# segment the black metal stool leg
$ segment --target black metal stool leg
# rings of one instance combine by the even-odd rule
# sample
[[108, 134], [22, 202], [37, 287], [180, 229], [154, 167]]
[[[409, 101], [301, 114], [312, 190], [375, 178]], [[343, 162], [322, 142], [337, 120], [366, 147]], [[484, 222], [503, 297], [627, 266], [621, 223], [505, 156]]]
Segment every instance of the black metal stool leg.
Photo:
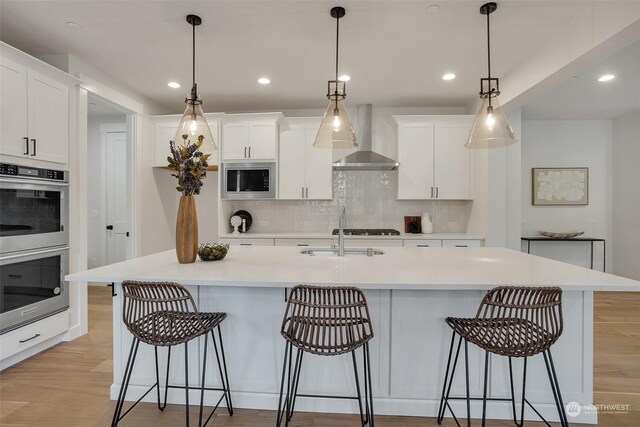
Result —
[[439, 405], [437, 421], [439, 425], [442, 420], [444, 412], [444, 405], [448, 379], [451, 365], [451, 360], [453, 352], [453, 349], [455, 341], [455, 331], [453, 331], [451, 341], [450, 347], [444, 379], [440, 403]]
[[220, 326], [218, 326], [218, 336], [220, 343], [220, 351], [219, 353], [214, 333], [215, 332], [211, 331], [212, 343], [213, 341], [220, 377], [221, 377], [222, 387], [224, 390], [224, 395], [229, 415], [233, 417], [233, 408], [229, 383], [225, 356]]
[[112, 421], [112, 427], [117, 426], [121, 418], [121, 414], [125, 399], [127, 390], [135, 361], [140, 341], [134, 337], [131, 346], [130, 351], [124, 373], [121, 387], [114, 414]]
[[189, 427], [189, 385], [188, 377], [189, 373], [188, 366], [188, 342], [184, 342], [185, 358], [185, 413], [186, 427]]
[[471, 427], [471, 423], [470, 392], [470, 380], [469, 367], [468, 346], [468, 342], [465, 338], [464, 342], [465, 358], [466, 387], [466, 396], [467, 418], [467, 427]]
[[171, 351], [171, 346], [168, 347], [167, 365], [166, 372], [165, 381], [165, 385], [164, 402], [161, 401], [160, 390], [159, 383], [160, 385], [159, 374], [158, 349], [157, 346], [154, 346], [155, 357], [157, 386], [157, 391], [158, 409], [163, 412], [166, 407], [167, 401], [168, 386], [169, 378], [170, 359]]
[[[365, 420], [364, 412], [362, 404], [360, 385], [355, 350], [351, 352], [355, 378], [357, 397], [359, 408], [360, 418], [361, 422], [361, 426], [364, 427], [366, 423]], [[369, 405], [367, 401], [365, 401], [365, 405]]]
[[[449, 408], [455, 421], [458, 426], [460, 425], [455, 415], [451, 409], [448, 403], [449, 398], [454, 376], [460, 352], [463, 337], [459, 337], [456, 352], [454, 359], [450, 377], [447, 384], [447, 379], [445, 376], [445, 382], [446, 394], [444, 394], [444, 402], [442, 404], [442, 408], [437, 420], [438, 424], [442, 423], [447, 406]], [[455, 338], [455, 331], [453, 335]], [[444, 388], [442, 392], [444, 393]]]
[[299, 381], [301, 373], [301, 368], [303, 356], [304, 353], [302, 349], [298, 349], [297, 352], [294, 366], [294, 370], [293, 377], [291, 383], [291, 389], [293, 392], [290, 396], [289, 410], [287, 416], [287, 421], [290, 421], [293, 415], [297, 396]]
[[[287, 394], [285, 397], [284, 394], [285, 380], [287, 380], [287, 386], [289, 385], [290, 373], [290, 361], [287, 363], [290, 358], [290, 353], [292, 350], [292, 345], [290, 342], [286, 342], [283, 363], [281, 383], [279, 398], [277, 415], [276, 422], [276, 427], [280, 427], [282, 420], [288, 412], [288, 395], [289, 391], [287, 388]], [[287, 378], [287, 372], [289, 372], [289, 376]]]
[[[509, 375], [510, 381], [511, 397], [512, 409], [514, 425], [517, 427], [522, 427], [523, 425], [524, 406], [525, 404], [524, 400], [521, 402], [522, 410], [520, 422], [518, 422], [516, 409], [515, 402], [515, 396], [513, 376], [512, 361], [512, 357], [508, 357], [509, 365]], [[523, 374], [523, 378], [525, 378], [526, 372], [526, 365], [525, 370]], [[525, 365], [526, 363], [526, 357], [525, 359]]]
[[209, 334], [204, 334], [204, 344], [203, 357], [202, 370], [201, 387], [201, 391], [199, 412], [199, 416], [198, 427], [202, 427], [203, 415], [204, 398], [205, 386], [206, 366], [207, 360], [208, 335]]
[[368, 388], [369, 406], [367, 413], [367, 420], [369, 423], [370, 427], [374, 427], [374, 407], [372, 387], [371, 368], [370, 355], [368, 342], [366, 342], [363, 347], [363, 349], [366, 355], [366, 362], [365, 373], [367, 381], [366, 381], [365, 386], [366, 388], [368, 384]]
[[561, 424], [562, 427], [567, 427], [569, 426], [562, 397], [560, 391], [559, 385], [551, 353], [549, 348], [543, 354], [548, 375], [553, 394]]
[[489, 363], [490, 353], [487, 351], [485, 351], [485, 356], [484, 379], [483, 401], [482, 410], [482, 427], [486, 427], [486, 413], [487, 393], [489, 378], [488, 379]]

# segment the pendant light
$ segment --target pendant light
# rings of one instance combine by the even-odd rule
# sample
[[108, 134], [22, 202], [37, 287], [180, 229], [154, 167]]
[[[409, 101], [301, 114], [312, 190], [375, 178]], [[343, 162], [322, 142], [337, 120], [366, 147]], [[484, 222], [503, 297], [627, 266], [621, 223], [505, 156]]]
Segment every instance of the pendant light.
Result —
[[186, 107], [175, 136], [174, 141], [177, 143], [183, 143], [183, 135], [187, 135], [187, 139], [194, 145], [200, 136], [204, 136], [203, 145], [199, 148], [206, 153], [211, 153], [217, 149], [217, 147], [202, 111], [202, 100], [198, 98], [197, 89], [197, 85], [195, 81], [195, 27], [201, 25], [202, 20], [199, 16], [190, 14], [186, 16], [186, 20], [192, 27], [192, 70], [193, 82], [189, 98], [185, 98]]
[[331, 16], [336, 19], [336, 57], [335, 80], [328, 81], [327, 99], [329, 99], [329, 103], [314, 142], [313, 146], [317, 148], [350, 148], [357, 147], [357, 141], [355, 133], [350, 123], [347, 112], [344, 105], [344, 99], [346, 96], [346, 82], [339, 80], [338, 56], [339, 50], [339, 19], [345, 16], [346, 12], [343, 7], [333, 7], [330, 12]]
[[504, 112], [497, 99], [500, 93], [499, 88], [499, 78], [491, 78], [490, 37], [490, 14], [494, 12], [497, 8], [497, 3], [491, 2], [483, 5], [480, 9], [480, 13], [487, 16], [487, 42], [488, 64], [488, 77], [480, 79], [481, 86], [480, 97], [483, 100], [474, 122], [472, 129], [465, 147], [472, 149], [481, 149], [503, 147], [517, 142], [515, 135], [505, 116]]

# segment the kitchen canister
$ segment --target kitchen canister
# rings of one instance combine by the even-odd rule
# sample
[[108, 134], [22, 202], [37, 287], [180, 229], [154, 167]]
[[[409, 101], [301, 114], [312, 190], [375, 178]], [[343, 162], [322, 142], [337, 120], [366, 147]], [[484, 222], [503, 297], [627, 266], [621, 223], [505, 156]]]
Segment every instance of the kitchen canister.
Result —
[[433, 224], [432, 217], [431, 213], [426, 212], [422, 214], [421, 221], [422, 233], [425, 234], [429, 234], [433, 233]]

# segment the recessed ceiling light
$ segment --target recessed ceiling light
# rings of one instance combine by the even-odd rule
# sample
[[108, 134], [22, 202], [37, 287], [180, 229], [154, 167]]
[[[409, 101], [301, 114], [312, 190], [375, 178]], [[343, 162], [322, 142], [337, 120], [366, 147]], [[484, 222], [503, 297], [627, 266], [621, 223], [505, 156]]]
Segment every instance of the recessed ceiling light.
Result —
[[440, 7], [439, 5], [432, 5], [427, 8], [427, 13], [432, 14], [436, 13], [439, 11]]
[[338, 80], [341, 81], [345, 82], [350, 81], [350, 76], [345, 74], [344, 74], [340, 76], [339, 76]]
[[442, 79], [447, 81], [449, 80], [452, 80], [456, 78], [456, 75], [453, 73], [448, 73], [444, 75], [443, 74]]
[[270, 79], [265, 77], [263, 77], [258, 79], [258, 83], [263, 85], [267, 85], [271, 83]]
[[600, 76], [598, 79], [599, 82], [606, 82], [615, 79], [615, 75], [610, 74], [607, 74]]
[[169, 82], [168, 85], [171, 89], [172, 88], [176, 89], [181, 87], [181, 85], [177, 82], [171, 81], [173, 82]]
[[82, 28], [81, 25], [75, 22], [71, 21], [67, 21], [66, 24], [70, 27], [77, 29], [81, 29]]

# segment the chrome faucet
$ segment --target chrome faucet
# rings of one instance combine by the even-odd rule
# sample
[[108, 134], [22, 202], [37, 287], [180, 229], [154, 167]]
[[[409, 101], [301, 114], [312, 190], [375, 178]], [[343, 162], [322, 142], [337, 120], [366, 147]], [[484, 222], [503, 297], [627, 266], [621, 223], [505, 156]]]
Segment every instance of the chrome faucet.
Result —
[[346, 209], [344, 205], [339, 208], [339, 221], [338, 244], [338, 256], [344, 256], [344, 230], [346, 226]]

